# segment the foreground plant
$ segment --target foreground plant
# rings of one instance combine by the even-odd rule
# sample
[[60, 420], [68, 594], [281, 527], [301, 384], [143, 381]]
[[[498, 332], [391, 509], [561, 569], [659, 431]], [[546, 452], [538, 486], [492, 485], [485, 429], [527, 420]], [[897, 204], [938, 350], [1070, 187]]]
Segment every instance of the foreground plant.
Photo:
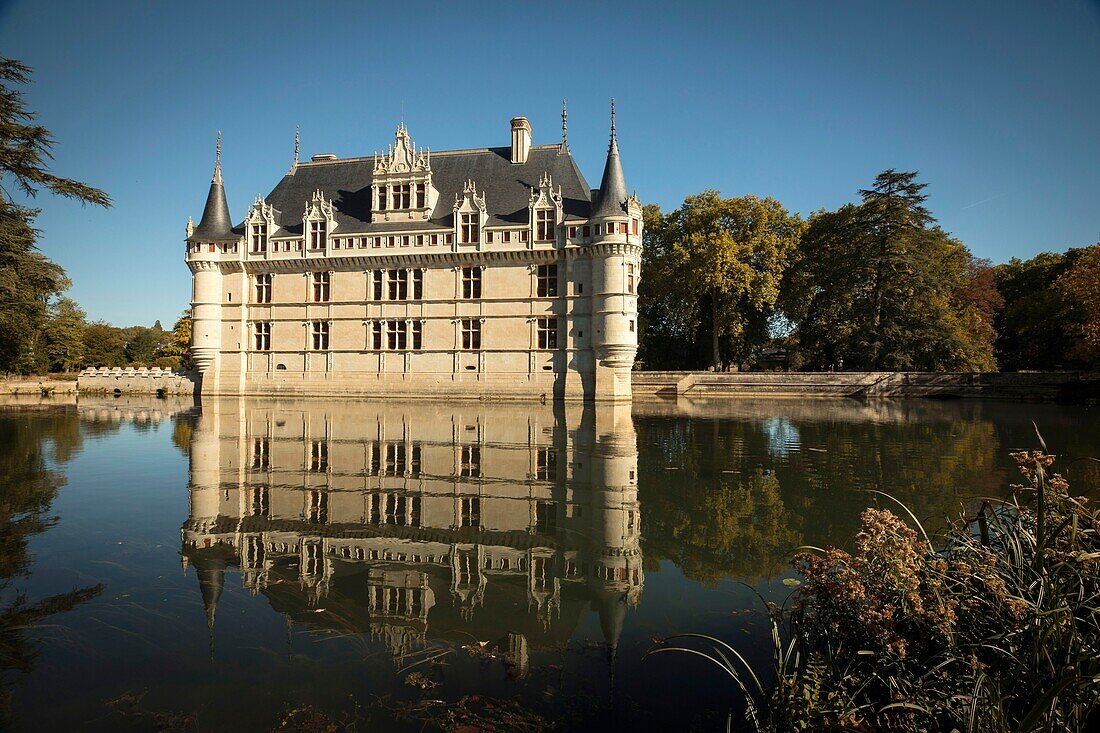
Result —
[[866, 509], [854, 554], [835, 548], [798, 553], [793, 563], [805, 578], [790, 611], [772, 609], [776, 680], [767, 688], [729, 645], [705, 636], [714, 651], [664, 645], [650, 652], [685, 651], [706, 657], [736, 680], [747, 699], [747, 720], [759, 731], [833, 730], [862, 731], [1083, 731], [1096, 722], [1100, 698], [1100, 513], [1083, 497], [1073, 497], [1063, 476], [1050, 472], [1055, 457], [1040, 451], [1012, 454], [1026, 482], [1015, 486], [1007, 501], [986, 501], [977, 515], [959, 520], [934, 543], [910, 514], [918, 532], [888, 510]]

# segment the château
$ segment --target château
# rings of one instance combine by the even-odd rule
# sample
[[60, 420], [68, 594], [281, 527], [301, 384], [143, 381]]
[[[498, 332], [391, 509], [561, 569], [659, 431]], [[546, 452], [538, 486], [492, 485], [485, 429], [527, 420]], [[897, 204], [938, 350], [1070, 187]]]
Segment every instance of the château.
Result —
[[621, 164], [613, 103], [610, 140], [600, 188], [591, 190], [569, 149], [564, 106], [560, 143], [533, 145], [531, 123], [521, 116], [510, 120], [510, 146], [438, 151], [417, 147], [403, 121], [385, 153], [343, 159], [327, 153], [301, 162], [296, 141], [292, 168], [266, 197], [257, 197], [241, 223], [233, 225], [223, 183], [220, 134], [209, 195], [199, 225], [188, 222], [186, 261], [193, 275], [193, 358], [201, 374], [203, 394], [373, 396], [629, 400], [637, 340], [637, 303], [643, 223], [640, 201], [628, 192]]

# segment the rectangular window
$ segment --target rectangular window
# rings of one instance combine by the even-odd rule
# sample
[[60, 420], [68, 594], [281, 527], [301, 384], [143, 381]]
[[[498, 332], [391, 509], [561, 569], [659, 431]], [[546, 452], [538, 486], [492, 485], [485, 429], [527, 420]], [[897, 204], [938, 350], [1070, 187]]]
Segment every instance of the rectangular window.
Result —
[[411, 188], [410, 184], [400, 184], [393, 187], [393, 208], [398, 210], [411, 208]]
[[568, 238], [576, 238], [577, 234], [577, 226], [570, 226], [568, 229]]
[[536, 533], [543, 535], [552, 535], [556, 533], [556, 520], [557, 516], [556, 505], [554, 502], [546, 501], [536, 501]]
[[271, 322], [254, 322], [253, 326], [254, 330], [255, 351], [269, 351], [271, 342]]
[[374, 301], [379, 301], [383, 299], [384, 271], [380, 270], [374, 270], [371, 275], [372, 281], [371, 294]]
[[330, 293], [331, 273], [327, 272], [312, 272], [313, 298], [313, 302], [328, 302], [330, 299]]
[[329, 348], [329, 330], [330, 324], [326, 321], [313, 321], [311, 324], [312, 350], [317, 351], [327, 351]]
[[529, 233], [526, 229], [519, 232], [519, 241], [523, 243], [527, 242], [529, 238]]
[[462, 319], [462, 348], [466, 350], [477, 350], [481, 348], [481, 324], [479, 319]]
[[541, 209], [536, 212], [536, 236], [538, 241], [550, 241], [554, 239], [554, 229], [555, 225], [554, 218], [554, 211], [551, 209]]
[[558, 318], [538, 318], [537, 324], [538, 348], [542, 350], [549, 350], [556, 349], [558, 344], [557, 336], [558, 330]]
[[479, 213], [466, 213], [461, 215], [461, 243], [468, 244], [480, 242]]
[[511, 231], [503, 231], [502, 234], [502, 243], [511, 243]]
[[634, 333], [635, 331], [635, 321], [630, 319], [629, 324], [629, 332]]
[[381, 237], [371, 237], [370, 239], [372, 247], [377, 248], [381, 246]]
[[546, 264], [537, 266], [537, 297], [556, 297], [558, 294], [558, 268], [557, 264]]
[[482, 271], [480, 267], [476, 266], [462, 268], [463, 298], [470, 299], [482, 298]]
[[328, 468], [328, 446], [326, 441], [311, 441], [311, 461], [310, 472], [327, 472]]
[[[313, 490], [309, 492], [309, 499], [308, 522], [318, 524], [325, 524], [328, 520], [328, 492], [320, 490]], [[311, 547], [318, 547], [316, 544]]]
[[407, 346], [407, 332], [408, 321], [391, 320], [386, 322], [388, 338], [388, 349], [392, 351], [405, 350]]
[[426, 195], [426, 184], [422, 183], [416, 185], [416, 208], [424, 208], [427, 206]]
[[319, 250], [324, 249], [325, 245], [327, 226], [327, 221], [322, 220], [320, 221], [312, 221], [309, 226], [310, 238], [310, 250]]
[[550, 481], [555, 479], [557, 475], [557, 451], [553, 448], [537, 448], [536, 479], [544, 481]]
[[372, 337], [371, 348], [378, 350], [382, 350], [384, 347], [384, 322], [380, 321], [374, 321], [372, 324]]
[[272, 295], [272, 274], [260, 274], [255, 276], [255, 303], [270, 303]]
[[434, 246], [434, 245], [438, 245], [438, 235], [433, 234], [430, 238], [430, 244]]
[[460, 475], [464, 477], [482, 477], [482, 472], [480, 458], [480, 446], [476, 445], [462, 445], [461, 456]]
[[424, 235], [416, 235], [415, 246], [419, 247], [424, 245], [424, 241], [425, 239]]
[[419, 300], [423, 299], [423, 286], [424, 270], [420, 269], [414, 269], [412, 272], [412, 300]]
[[267, 226], [264, 222], [257, 224], [253, 224], [251, 228], [251, 251], [255, 253], [262, 253], [267, 251]]
[[387, 271], [388, 277], [388, 300], [406, 300], [408, 296], [408, 271], [403, 269], [392, 269]]
[[633, 263], [627, 263], [627, 292], [632, 294], [636, 293], [635, 284], [635, 275], [636, 277], [635, 266]]
[[411, 348], [414, 350], [422, 350], [422, 340], [423, 322], [419, 320], [412, 321], [411, 342]]
[[582, 228], [582, 236], [585, 237], [589, 237], [590, 235], [591, 230], [589, 225], [584, 225]]
[[460, 499], [461, 509], [461, 527], [480, 527], [480, 497], [464, 497]]
[[444, 238], [446, 245], [453, 245], [454, 239], [454, 235], [451, 233], [447, 233]]
[[487, 231], [486, 234], [486, 243], [490, 244], [493, 243], [494, 239], [494, 233], [491, 231]]
[[251, 512], [253, 516], [257, 516], [266, 517], [270, 516], [270, 494], [269, 487], [257, 487], [252, 490]]
[[258, 470], [269, 470], [269, 440], [266, 438], [256, 438], [253, 443], [252, 462], [252, 468]]
[[638, 235], [639, 231], [639, 220], [636, 218], [632, 218], [631, 222], [632, 226], [632, 235]]
[[377, 209], [384, 212], [387, 208], [387, 190], [385, 186], [379, 186], [377, 190]]
[[406, 235], [401, 237], [401, 246], [405, 246], [406, 247], [410, 245], [410, 236]]

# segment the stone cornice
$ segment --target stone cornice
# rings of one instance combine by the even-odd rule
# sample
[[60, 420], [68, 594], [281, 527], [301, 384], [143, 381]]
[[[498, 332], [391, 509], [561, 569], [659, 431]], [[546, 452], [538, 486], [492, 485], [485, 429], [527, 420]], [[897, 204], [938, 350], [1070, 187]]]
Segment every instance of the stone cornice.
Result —
[[339, 256], [215, 262], [188, 262], [192, 269], [219, 269], [224, 273], [300, 273], [312, 271], [360, 271], [404, 267], [442, 267], [466, 265], [516, 263], [537, 264], [558, 262], [564, 259], [584, 259], [594, 256], [641, 255], [641, 245], [622, 243], [603, 243], [560, 249], [548, 249], [484, 251], [384, 253], [367, 255]]

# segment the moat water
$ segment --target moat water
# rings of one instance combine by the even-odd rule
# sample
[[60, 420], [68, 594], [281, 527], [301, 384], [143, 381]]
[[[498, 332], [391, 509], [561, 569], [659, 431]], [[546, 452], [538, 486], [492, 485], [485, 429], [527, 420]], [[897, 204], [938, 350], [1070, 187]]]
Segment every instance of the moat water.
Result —
[[[443, 721], [470, 722], [471, 711], [497, 720], [497, 730], [537, 729], [537, 719], [563, 730], [725, 730], [727, 716], [741, 709], [733, 682], [698, 658], [669, 654], [642, 659], [660, 638], [687, 631], [721, 636], [766, 670], [772, 641], [760, 598], [783, 604], [798, 579], [788, 562], [796, 546], [850, 545], [861, 510], [886, 490], [932, 527], [975, 506], [977, 497], [1002, 496], [1015, 477], [1008, 451], [1038, 446], [1033, 420], [1053, 452], [1069, 458], [1100, 455], [1100, 410], [1077, 406], [991, 402], [800, 400], [638, 403], [631, 409], [580, 406], [233, 400], [205, 402], [103, 397], [66, 404], [34, 400], [0, 405], [0, 730], [272, 730], [288, 717], [325, 716], [360, 730], [429, 730]], [[1081, 489], [1100, 482], [1095, 466], [1080, 462], [1067, 471]]]

